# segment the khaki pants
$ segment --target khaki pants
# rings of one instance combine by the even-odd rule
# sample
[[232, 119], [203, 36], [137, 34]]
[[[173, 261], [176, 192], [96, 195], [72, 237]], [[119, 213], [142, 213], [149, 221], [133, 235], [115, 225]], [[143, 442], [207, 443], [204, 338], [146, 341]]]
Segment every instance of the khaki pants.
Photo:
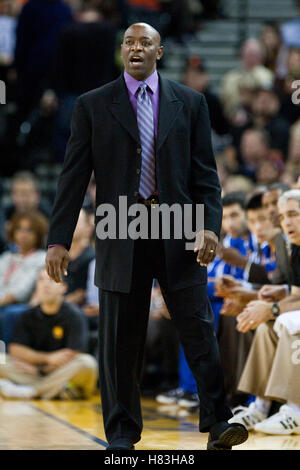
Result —
[[274, 322], [269, 322], [260, 325], [257, 329], [238, 387], [239, 390], [248, 393], [264, 398], [285, 402], [290, 402], [300, 406], [300, 334], [291, 335], [286, 328], [282, 328], [280, 337], [279, 338], [273, 329]]
[[47, 399], [51, 399], [58, 395], [61, 390], [70, 382], [75, 386], [81, 388], [85, 398], [90, 397], [94, 392], [98, 374], [97, 372], [98, 368], [97, 363], [93, 356], [86, 354], [78, 354], [75, 358], [65, 365], [45, 376], [38, 376], [19, 370], [11, 356], [7, 355], [5, 364], [0, 366], [0, 377], [7, 379], [17, 384], [24, 385], [30, 385], [36, 390], [36, 397]]

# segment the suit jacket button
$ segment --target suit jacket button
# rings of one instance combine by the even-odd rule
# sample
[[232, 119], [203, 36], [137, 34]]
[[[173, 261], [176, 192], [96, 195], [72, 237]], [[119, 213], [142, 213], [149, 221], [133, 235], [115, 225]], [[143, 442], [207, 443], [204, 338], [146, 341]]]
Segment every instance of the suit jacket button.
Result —
[[138, 192], [136, 190], [134, 193], [135, 198], [137, 195], [138, 197]]
[[141, 148], [137, 148], [137, 153], [140, 154], [141, 154], [142, 150]]
[[141, 169], [140, 171], [139, 167], [136, 171], [137, 174], [140, 174]]

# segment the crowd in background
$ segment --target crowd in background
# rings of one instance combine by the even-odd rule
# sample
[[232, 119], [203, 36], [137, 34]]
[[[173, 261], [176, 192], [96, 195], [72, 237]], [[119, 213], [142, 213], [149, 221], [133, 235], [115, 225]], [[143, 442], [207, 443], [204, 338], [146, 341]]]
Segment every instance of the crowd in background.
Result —
[[[221, 1], [139, 0], [0, 0], [0, 79], [6, 83], [6, 105], [0, 107], [0, 198], [1, 194], [1, 177], [11, 181], [10, 203], [0, 206], [0, 307], [1, 337], [9, 347], [9, 360], [4, 372], [0, 365], [0, 388], [3, 395], [9, 397], [83, 398], [91, 396], [97, 381], [97, 330], [99, 310], [97, 290], [93, 282], [95, 264], [93, 243], [94, 233], [95, 183], [91, 180], [75, 232], [70, 252], [71, 262], [63, 286], [50, 281], [44, 269], [46, 237], [52, 201], [41, 190], [35, 170], [39, 164], [56, 165], [62, 163], [70, 131], [70, 123], [73, 105], [79, 95], [115, 79], [122, 71], [119, 52], [122, 33], [134, 21], [146, 21], [161, 31], [162, 41], [169, 38], [185, 44], [207, 18], [217, 20], [224, 17]], [[275, 385], [268, 382], [270, 406], [263, 400], [269, 377], [261, 371], [263, 387], [252, 385], [251, 370], [264, 353], [262, 343], [271, 341], [267, 321], [260, 321], [252, 327], [244, 325], [248, 302], [281, 300], [292, 294], [292, 286], [300, 286], [299, 232], [293, 235], [280, 223], [285, 216], [279, 213], [278, 198], [293, 188], [290, 200], [300, 203], [300, 107], [297, 92], [300, 82], [300, 4], [298, 0], [299, 18], [281, 25], [271, 22], [263, 23], [259, 36], [248, 39], [240, 46], [240, 67], [224, 75], [218, 94], [211, 89], [209, 73], [201, 55], [187, 55], [181, 82], [204, 94], [209, 107], [213, 142], [223, 195], [223, 226], [217, 257], [208, 267], [208, 292], [213, 308], [229, 403], [255, 425], [280, 408], [278, 403], [288, 402], [300, 416], [300, 390], [270, 392], [279, 380], [278, 364], [273, 363], [279, 335], [269, 360], [277, 369]], [[195, 410], [199, 405], [196, 385], [185, 359], [158, 286], [154, 283], [144, 364], [143, 394], [155, 396], [159, 403]], [[299, 269], [292, 264], [291, 253], [298, 262]], [[164, 60], [159, 67], [163, 74]]]

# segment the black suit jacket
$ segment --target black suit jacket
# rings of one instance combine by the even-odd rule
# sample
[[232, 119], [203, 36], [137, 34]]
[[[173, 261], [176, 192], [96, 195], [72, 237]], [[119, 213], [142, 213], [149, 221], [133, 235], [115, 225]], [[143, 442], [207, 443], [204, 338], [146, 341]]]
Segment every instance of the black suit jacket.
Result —
[[[127, 206], [138, 202], [138, 197], [141, 162], [141, 146], [136, 118], [128, 94], [123, 74], [116, 80], [80, 96], [76, 101], [73, 112], [70, 137], [67, 147], [63, 168], [58, 184], [56, 197], [51, 218], [48, 244], [64, 244], [69, 248], [78, 216], [92, 171], [94, 170], [97, 190], [96, 195], [96, 206], [105, 203], [113, 204], [117, 211], [120, 195], [127, 195]], [[205, 207], [205, 228], [213, 231], [219, 236], [222, 217], [221, 190], [212, 149], [210, 123], [207, 105], [203, 95], [185, 86], [164, 78], [159, 75], [160, 93], [160, 104], [157, 141], [156, 146], [156, 169], [158, 190], [160, 203], [174, 204], [203, 203]], [[109, 239], [101, 240], [96, 236], [96, 262], [95, 283], [103, 289], [130, 292], [134, 243], [132, 239]], [[172, 239], [164, 240], [168, 284], [171, 291], [207, 281], [207, 270], [196, 262], [196, 253], [185, 249], [186, 239]], [[95, 215], [96, 225], [102, 217]]]

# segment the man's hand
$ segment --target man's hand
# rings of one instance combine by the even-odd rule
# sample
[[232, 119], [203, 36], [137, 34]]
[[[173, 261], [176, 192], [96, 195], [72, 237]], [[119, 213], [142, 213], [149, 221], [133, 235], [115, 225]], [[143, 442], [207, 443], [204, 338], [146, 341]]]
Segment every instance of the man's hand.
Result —
[[246, 289], [242, 287], [234, 287], [229, 291], [228, 296], [229, 298], [234, 299], [245, 304], [245, 306], [250, 302], [256, 300], [257, 300], [257, 291], [251, 290]]
[[9, 293], [8, 292], [5, 296], [0, 299], [0, 306], [6, 306], [12, 304], [16, 302], [16, 300], [13, 294]]
[[235, 299], [229, 298], [225, 298], [222, 307], [220, 311], [220, 314], [226, 316], [233, 316], [237, 317], [243, 310], [245, 306], [245, 304]]
[[274, 318], [271, 311], [271, 303], [259, 300], [250, 302], [242, 312], [237, 318], [237, 330], [241, 332], [245, 333], [250, 330], [256, 329], [260, 324], [268, 321]]
[[99, 305], [88, 304], [88, 305], [83, 306], [82, 309], [87, 317], [95, 317], [99, 315]]
[[53, 280], [58, 283], [62, 283], [63, 281], [62, 277], [61, 272], [63, 272], [64, 276], [67, 276], [67, 269], [70, 259], [68, 251], [64, 246], [60, 245], [54, 245], [56, 246], [49, 247], [47, 251], [46, 262], [46, 267], [49, 277]]
[[261, 300], [271, 302], [275, 302], [281, 300], [286, 297], [287, 293], [285, 286], [281, 285], [267, 285], [269, 284], [265, 285], [259, 290], [258, 295], [258, 299]]
[[21, 360], [16, 358], [13, 358], [13, 363], [17, 370], [24, 373], [29, 374], [33, 376], [38, 376], [39, 374], [39, 370], [37, 366]]
[[217, 254], [223, 261], [232, 266], [240, 267], [240, 268], [244, 269], [247, 263], [247, 258], [240, 254], [240, 253], [237, 249], [230, 247], [225, 247], [221, 245], [222, 246], [218, 247]]
[[47, 366], [54, 370], [55, 369], [61, 367], [65, 365], [73, 359], [76, 353], [72, 350], [68, 349], [62, 349], [48, 354], [47, 359]]
[[223, 275], [215, 281], [215, 292], [216, 296], [221, 297], [227, 297], [229, 296], [232, 289], [237, 288], [242, 288], [242, 283], [233, 277], [229, 275]]
[[213, 261], [216, 255], [216, 250], [218, 242], [218, 238], [216, 234], [212, 231], [208, 230], [202, 230], [197, 233], [195, 243], [194, 252], [198, 252], [197, 258], [197, 262], [199, 262], [201, 266], [206, 266]]

